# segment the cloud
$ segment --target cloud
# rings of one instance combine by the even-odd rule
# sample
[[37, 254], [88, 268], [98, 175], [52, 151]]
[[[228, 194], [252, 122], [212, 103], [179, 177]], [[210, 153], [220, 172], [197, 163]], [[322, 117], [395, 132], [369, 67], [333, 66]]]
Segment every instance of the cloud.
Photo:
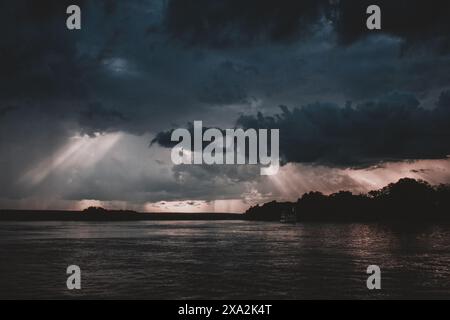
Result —
[[201, 0], [169, 0], [166, 15], [166, 26], [170, 35], [190, 45], [208, 46], [220, 48], [239, 46], [245, 46], [263, 41], [284, 42], [291, 42], [302, 34], [307, 34], [313, 24], [317, 22], [321, 15], [321, 7], [327, 1], [319, 0], [305, 0], [301, 1], [281, 0], [276, 1], [270, 0], [248, 0], [244, 2], [237, 0], [221, 0], [217, 1]]
[[415, 159], [444, 159], [450, 152], [450, 127], [446, 124], [450, 123], [450, 110], [449, 91], [442, 93], [434, 109], [424, 109], [413, 95], [402, 93], [395, 93], [387, 95], [377, 100], [360, 104], [354, 107], [349, 106], [343, 107], [333, 104], [317, 103], [290, 110], [286, 107], [282, 107], [282, 113], [274, 116], [241, 116], [236, 123], [245, 128], [280, 128], [280, 151], [286, 162], [310, 163], [317, 163], [332, 166], [363, 166], [372, 165], [381, 161]]
[[[318, 98], [333, 99], [366, 99], [394, 89], [409, 91], [425, 95], [431, 90], [446, 88], [450, 82], [448, 57], [437, 58], [431, 53], [399, 59], [400, 42], [389, 38], [364, 39], [344, 48], [335, 45], [335, 26], [323, 21], [323, 16], [329, 16], [333, 10], [349, 11], [342, 1], [338, 7], [330, 6], [329, 1], [255, 1], [169, 1], [166, 6], [163, 0], [121, 2], [115, 1], [77, 2], [82, 8], [82, 31], [70, 32], [65, 27], [65, 8], [71, 1], [42, 0], [39, 6], [21, 0], [1, 7], [6, 16], [0, 23], [0, 34], [2, 38], [0, 68], [9, 76], [0, 78], [0, 119], [5, 107], [16, 106], [22, 112], [35, 108], [59, 121], [78, 122], [81, 132], [108, 132], [116, 130], [140, 134], [162, 130], [167, 123], [177, 123], [202, 119], [232, 123], [239, 113], [257, 109], [271, 112], [277, 104], [295, 105]], [[89, 106], [99, 103], [106, 112], [92, 113]], [[189, 46], [182, 45], [185, 41], [192, 42]], [[149, 26], [154, 32], [148, 34]], [[121, 116], [111, 117], [112, 113]]]
[[366, 10], [369, 5], [376, 4], [382, 9], [382, 28], [381, 33], [387, 34], [398, 37], [405, 40], [407, 46], [413, 46], [420, 45], [424, 43], [430, 44], [434, 44], [439, 51], [447, 53], [450, 48], [450, 24], [448, 18], [450, 11], [450, 3], [445, 0], [437, 0], [430, 2], [419, 0], [400, 0], [396, 1], [386, 0], [379, 0], [375, 3], [370, 0], [350, 1], [352, 0], [342, 0], [338, 2], [337, 6], [335, 27], [341, 42], [347, 44], [358, 40], [371, 34], [366, 27]]
[[[157, 133], [155, 137], [151, 140], [150, 144], [150, 148], [151, 147], [156, 144], [157, 144], [162, 147], [167, 148], [171, 148], [175, 146], [180, 142], [178, 141], [172, 141], [172, 137], [171, 139], [172, 134], [175, 129], [169, 129], [171, 130], [164, 131]], [[192, 137], [194, 137], [194, 127], [193, 123], [187, 123], [186, 128]], [[212, 128], [206, 126], [202, 126], [202, 135], [207, 130]], [[219, 128], [215, 128], [213, 129], [217, 129], [221, 131], [223, 136], [227, 135], [226, 134], [225, 130], [223, 130]], [[204, 147], [210, 143], [208, 142], [203, 142], [203, 147]]]
[[[169, 32], [173, 37], [190, 45], [223, 48], [254, 45], [262, 42], [283, 43], [291, 43], [299, 40], [306, 35], [310, 35], [317, 27], [325, 22], [331, 24], [340, 44], [347, 45], [374, 34], [366, 28], [367, 10], [368, 6], [375, 4], [370, 0], [353, 1], [349, 0], [307, 0], [303, 1], [287, 0], [249, 0], [244, 2], [237, 0], [220, 0], [216, 1], [200, 0], [189, 1], [183, 0], [170, 0], [166, 12], [166, 26]], [[450, 5], [447, 0], [437, 0], [432, 3], [421, 0], [380, 0], [375, 3], [382, 8], [382, 31], [376, 32], [402, 38], [408, 46], [416, 45], [422, 42], [433, 43], [440, 52], [447, 52], [450, 48], [450, 24], [448, 20]]]
[[102, 132], [100, 133], [109, 132], [120, 131], [121, 128], [125, 126], [126, 122], [130, 120], [124, 115], [120, 112], [116, 110], [111, 110], [106, 108], [100, 103], [90, 103], [86, 109], [80, 112], [79, 123], [82, 129], [84, 130], [80, 131], [81, 135], [85, 133], [91, 136], [95, 136], [95, 133]]
[[[411, 159], [444, 159], [450, 154], [450, 129], [448, 125], [450, 121], [450, 91], [445, 91], [441, 95], [434, 109], [426, 109], [420, 106], [420, 102], [411, 94], [397, 92], [385, 96], [377, 100], [365, 102], [352, 107], [350, 103], [344, 107], [331, 103], [315, 103], [291, 110], [285, 106], [281, 106], [281, 112], [272, 116], [265, 116], [261, 113], [255, 115], [243, 115], [238, 118], [236, 125], [245, 129], [280, 129], [280, 153], [284, 162], [321, 164], [333, 167], [352, 166], [368, 166], [385, 161], [399, 161]], [[171, 130], [158, 134], [152, 142], [167, 148], [173, 147], [174, 142], [170, 141]]]

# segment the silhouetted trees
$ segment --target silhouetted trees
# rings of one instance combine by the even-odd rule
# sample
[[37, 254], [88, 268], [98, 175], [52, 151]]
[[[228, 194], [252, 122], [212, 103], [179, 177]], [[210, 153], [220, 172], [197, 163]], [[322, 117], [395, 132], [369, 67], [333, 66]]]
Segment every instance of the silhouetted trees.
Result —
[[84, 213], [95, 214], [99, 214], [108, 213], [108, 210], [104, 208], [100, 207], [97, 207], [91, 206], [83, 210]]
[[294, 208], [297, 215], [298, 221], [415, 221], [450, 221], [450, 185], [432, 186], [424, 181], [404, 178], [381, 189], [364, 194], [355, 195], [347, 191], [342, 191], [329, 195], [325, 195], [319, 192], [310, 192], [305, 194], [295, 203], [287, 202], [279, 203], [274, 201], [263, 205], [259, 205], [249, 208], [245, 213], [246, 219], [253, 220], [276, 221], [280, 219], [281, 213]]

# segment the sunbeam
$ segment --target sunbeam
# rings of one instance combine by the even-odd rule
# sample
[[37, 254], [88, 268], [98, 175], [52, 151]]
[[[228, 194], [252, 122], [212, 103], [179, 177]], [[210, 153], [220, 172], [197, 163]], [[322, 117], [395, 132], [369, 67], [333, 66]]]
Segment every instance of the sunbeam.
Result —
[[73, 167], [84, 168], [89, 168], [102, 160], [107, 153], [120, 139], [122, 135], [121, 133], [111, 133], [109, 134], [98, 134], [92, 137], [86, 135], [73, 137], [61, 148], [49, 157], [39, 163], [24, 174], [19, 181], [22, 183], [27, 183], [36, 186], [45, 180], [49, 175], [57, 170], [66, 170]]

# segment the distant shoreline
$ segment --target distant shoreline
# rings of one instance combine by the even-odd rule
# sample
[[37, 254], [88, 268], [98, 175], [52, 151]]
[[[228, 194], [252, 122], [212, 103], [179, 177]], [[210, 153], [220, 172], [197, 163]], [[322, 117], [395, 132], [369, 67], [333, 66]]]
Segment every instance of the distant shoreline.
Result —
[[[0, 209], [0, 223], [5, 222], [127, 222], [150, 221], [236, 221], [269, 222], [279, 222], [278, 217], [274, 218], [256, 218], [246, 214], [232, 213], [151, 213], [120, 211], [108, 211], [104, 213], [88, 213], [83, 211], [45, 210], [6, 210]], [[405, 224], [404, 220], [392, 218], [378, 219], [364, 219], [363, 217], [354, 219], [331, 218], [323, 219], [306, 219], [298, 220], [297, 223], [334, 223], [341, 224], [364, 223], [400, 223]], [[407, 222], [412, 225], [419, 223], [437, 223], [450, 224], [450, 219], [412, 219]], [[274, 212], [277, 217], [279, 211], [275, 210]]]
[[0, 210], [0, 222], [5, 221], [106, 221], [153, 221], [198, 220], [245, 220], [244, 215], [232, 213], [147, 213], [128, 211], [124, 211], [106, 210], [102, 212], [70, 211], [58, 210]]
[[[110, 210], [100, 207], [90, 207], [82, 211], [5, 210], [0, 210], [0, 221], [115, 221], [214, 220], [230, 220], [296, 222], [340, 222], [347, 223], [370, 222], [374, 223], [393, 222], [407, 223], [426, 222], [450, 222], [450, 184], [433, 186], [424, 181], [404, 178], [379, 190], [375, 190], [365, 194], [354, 194], [348, 191], [342, 191], [329, 195], [325, 195], [319, 192], [312, 192], [306, 193], [295, 202], [280, 202], [274, 201], [259, 205], [252, 206], [244, 214], [232, 213], [145, 213], [128, 210]], [[286, 217], [290, 217], [290, 221], [286, 221]]]

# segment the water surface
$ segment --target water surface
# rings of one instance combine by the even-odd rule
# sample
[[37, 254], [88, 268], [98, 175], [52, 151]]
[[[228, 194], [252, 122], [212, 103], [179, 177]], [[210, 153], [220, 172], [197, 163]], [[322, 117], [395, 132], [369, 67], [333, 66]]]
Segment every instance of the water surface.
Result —
[[[149, 221], [145, 222], [0, 222], [0, 298], [50, 298], [201, 299], [269, 299], [359, 298], [368, 299], [394, 298], [450, 298], [450, 226], [418, 226], [410, 227], [367, 224], [308, 224], [286, 225], [275, 223], [236, 221]], [[373, 292], [366, 289], [366, 269], [371, 263], [382, 267], [382, 291]], [[82, 272], [82, 291], [69, 291], [66, 287], [66, 267], [73, 264], [80, 265]]]

